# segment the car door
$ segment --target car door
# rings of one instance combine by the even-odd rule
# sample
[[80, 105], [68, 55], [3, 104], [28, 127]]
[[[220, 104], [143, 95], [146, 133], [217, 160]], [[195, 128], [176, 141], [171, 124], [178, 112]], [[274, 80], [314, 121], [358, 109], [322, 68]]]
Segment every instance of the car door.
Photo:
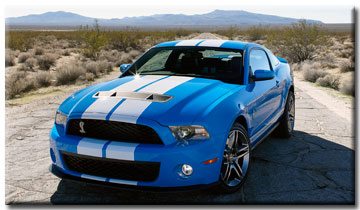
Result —
[[259, 48], [252, 48], [249, 53], [249, 83], [253, 83], [253, 90], [252, 90], [256, 97], [254, 103], [255, 107], [252, 111], [252, 118], [255, 122], [254, 135], [252, 140], [257, 140], [263, 133], [269, 129], [274, 122], [274, 118], [278, 109], [280, 103], [281, 97], [278, 93], [278, 82], [276, 76], [273, 79], [261, 81], [253, 81], [251, 78], [256, 70], [269, 70], [273, 71], [268, 58], [267, 53], [263, 49]]

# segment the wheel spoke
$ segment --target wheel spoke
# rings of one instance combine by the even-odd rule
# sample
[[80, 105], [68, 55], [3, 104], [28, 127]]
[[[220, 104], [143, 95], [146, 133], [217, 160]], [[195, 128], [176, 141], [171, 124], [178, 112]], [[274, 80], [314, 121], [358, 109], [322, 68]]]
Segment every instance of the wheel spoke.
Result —
[[234, 170], [240, 179], [244, 176], [241, 168], [238, 163], [239, 162], [235, 162], [234, 167], [233, 166]]
[[231, 172], [231, 168], [229, 163], [228, 162], [226, 169], [224, 179], [225, 183], [226, 181], [227, 183], [230, 176]]

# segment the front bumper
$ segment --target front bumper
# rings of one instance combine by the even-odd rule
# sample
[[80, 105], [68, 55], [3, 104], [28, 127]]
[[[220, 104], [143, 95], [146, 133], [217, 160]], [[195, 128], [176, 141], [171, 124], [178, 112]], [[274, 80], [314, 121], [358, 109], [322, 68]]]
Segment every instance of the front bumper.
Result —
[[[58, 130], [54, 125], [50, 135], [50, 151], [53, 163], [52, 171], [57, 171], [53, 174], [63, 178], [68, 178], [86, 181], [93, 181], [103, 183], [117, 184], [131, 186], [154, 187], [167, 189], [168, 188], [174, 188], [194, 186], [204, 186], [218, 183], [221, 166], [223, 151], [222, 142], [224, 142], [225, 135], [212, 136], [209, 140], [192, 142], [188, 144], [176, 142], [172, 144], [162, 145], [138, 144], [118, 142], [111, 142], [104, 140], [91, 139], [68, 135], [59, 135]], [[61, 151], [103, 158], [115, 158], [119, 160], [137, 161], [160, 162], [160, 167], [159, 174], [156, 180], [152, 181], [135, 181], [115, 179], [110, 177], [104, 177], [94, 176], [90, 174], [82, 174], [70, 170], [65, 166]], [[192, 166], [194, 171], [192, 175], [187, 177], [180, 176], [182, 164], [187, 164]], [[210, 160], [216, 158], [216, 162], [209, 164], [204, 164], [204, 161]]]

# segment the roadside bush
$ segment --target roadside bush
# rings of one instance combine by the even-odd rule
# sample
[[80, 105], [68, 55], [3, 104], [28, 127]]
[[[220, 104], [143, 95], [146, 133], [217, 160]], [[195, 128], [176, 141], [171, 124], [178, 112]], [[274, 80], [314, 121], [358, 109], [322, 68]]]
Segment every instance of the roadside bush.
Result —
[[102, 73], [108, 73], [113, 71], [113, 66], [110, 62], [106, 61], [99, 61], [98, 64], [98, 71]]
[[31, 90], [35, 89], [35, 85], [34, 80], [26, 78], [26, 73], [24, 72], [18, 72], [14, 73], [6, 79], [5, 86], [6, 90], [5, 91], [6, 99], [11, 99], [20, 94], [24, 92], [27, 92]]
[[56, 69], [56, 85], [63, 85], [73, 83], [81, 76], [84, 76], [86, 72], [86, 71], [80, 64], [76, 62], [74, 62], [64, 65], [61, 66]]
[[340, 72], [344, 73], [346, 72], [355, 71], [355, 64], [352, 60], [351, 57], [350, 59], [345, 61], [341, 62], [340, 67]]
[[30, 53], [20, 53], [18, 59], [18, 63], [24, 63], [28, 58], [32, 57], [32, 54]]
[[43, 70], [49, 70], [51, 66], [53, 66], [54, 65], [56, 60], [56, 56], [55, 56], [52, 54], [44, 54], [46, 55], [42, 55], [37, 58], [37, 62], [39, 66], [40, 69]]
[[25, 61], [25, 65], [30, 68], [32, 68], [37, 65], [37, 60], [34, 58], [29, 58]]
[[282, 28], [284, 29], [273, 30], [268, 34], [267, 39], [267, 43], [272, 50], [280, 56], [287, 58], [290, 62], [294, 62], [298, 63], [308, 59], [310, 60], [313, 59], [317, 51], [323, 47], [329, 45], [329, 39], [325, 34], [323, 30], [321, 30], [320, 25], [308, 23], [304, 20], [287, 27]]
[[37, 55], [43, 55], [44, 53], [44, 49], [37, 47], [39, 48], [35, 48], [34, 54]]
[[62, 53], [63, 56], [70, 56], [70, 51], [68, 50], [63, 50]]
[[340, 80], [339, 76], [336, 76], [328, 74], [329, 75], [327, 75], [323, 77], [318, 78], [316, 81], [316, 83], [320, 85], [320, 86], [334, 88], [332, 89], [338, 90], [340, 85]]
[[90, 73], [88, 71], [85, 75], [85, 80], [90, 81], [94, 81], [95, 79], [95, 77], [93, 73]]
[[86, 73], [87, 72], [91, 73], [96, 77], [98, 77], [100, 73], [99, 71], [97, 62], [93, 61], [91, 61], [85, 64]]
[[100, 50], [108, 44], [108, 39], [104, 36], [104, 32], [101, 31], [97, 20], [95, 20], [95, 22], [94, 26], [92, 30], [87, 30], [89, 29], [84, 30], [82, 35], [83, 43], [83, 51], [84, 55], [90, 58], [96, 59]]
[[345, 94], [355, 96], [355, 84], [353, 80], [351, 79], [347, 79], [342, 82], [340, 87], [340, 91]]
[[47, 87], [51, 85], [52, 83], [52, 76], [50, 72], [40, 72], [38, 73], [37, 73], [35, 77], [36, 85], [38, 88], [43, 87]]
[[6, 68], [8, 66], [14, 66], [15, 64], [15, 56], [13, 54], [9, 53], [10, 54], [6, 54], [5, 57], [5, 64]]
[[335, 57], [331, 54], [327, 54], [319, 59], [321, 63], [321, 67], [323, 68], [327, 68], [332, 69], [337, 67], [335, 60]]
[[305, 63], [302, 67], [302, 71], [304, 79], [311, 82], [316, 82], [318, 79], [319, 78], [325, 77], [328, 73], [325, 71], [320, 68], [322, 67], [319, 67], [319, 64], [313, 64]]

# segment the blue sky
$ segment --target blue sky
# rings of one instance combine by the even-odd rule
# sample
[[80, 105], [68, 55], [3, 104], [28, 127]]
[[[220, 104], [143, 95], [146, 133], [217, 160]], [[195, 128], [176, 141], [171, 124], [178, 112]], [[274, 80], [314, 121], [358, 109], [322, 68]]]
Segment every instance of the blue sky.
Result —
[[216, 9], [229, 10], [245, 10], [251, 12], [297, 18], [313, 19], [322, 21], [325, 23], [348, 23], [352, 22], [352, 9], [355, 7], [351, 5], [215, 5], [211, 4], [206, 6], [202, 5], [150, 5], [123, 5], [83, 6], [75, 5], [71, 6], [67, 5], [46, 6], [42, 5], [31, 6], [23, 5], [5, 6], [5, 17], [14, 17], [32, 14], [39, 14], [50, 11], [66, 11], [75, 13], [86, 16], [100, 18], [118, 18], [138, 16], [146, 16], [156, 14], [185, 14], [189, 15], [198, 14], [202, 14], [210, 12]]

